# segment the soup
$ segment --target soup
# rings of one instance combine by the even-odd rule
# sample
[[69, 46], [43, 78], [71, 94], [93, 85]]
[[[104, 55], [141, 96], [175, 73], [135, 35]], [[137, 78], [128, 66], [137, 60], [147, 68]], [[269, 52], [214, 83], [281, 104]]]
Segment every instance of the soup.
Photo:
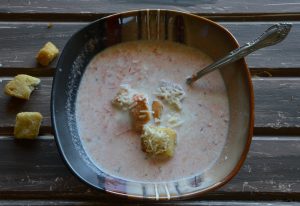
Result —
[[[135, 41], [116, 45], [101, 52], [93, 58], [87, 67], [81, 79], [76, 102], [76, 119], [80, 138], [87, 153], [93, 162], [103, 171], [111, 175], [128, 180], [139, 181], [153, 181], [158, 182], [179, 179], [199, 174], [208, 169], [218, 158], [225, 144], [228, 131], [229, 110], [228, 99], [224, 82], [219, 71], [215, 71], [205, 76], [191, 86], [185, 84], [186, 77], [211, 63], [212, 59], [204, 53], [196, 49], [181, 44], [165, 41]], [[136, 90], [147, 95], [150, 102], [156, 99], [155, 93], [161, 81], [169, 81], [179, 85], [183, 88], [186, 97], [181, 101], [182, 107], [179, 112], [167, 106], [164, 107], [160, 125], [164, 126], [168, 124], [168, 119], [175, 116], [181, 122], [173, 128], [177, 134], [177, 143], [173, 157], [163, 161], [148, 157], [141, 149], [141, 135], [132, 130], [130, 116], [127, 112], [121, 111], [112, 105], [112, 101], [120, 88], [120, 86], [125, 84]]]

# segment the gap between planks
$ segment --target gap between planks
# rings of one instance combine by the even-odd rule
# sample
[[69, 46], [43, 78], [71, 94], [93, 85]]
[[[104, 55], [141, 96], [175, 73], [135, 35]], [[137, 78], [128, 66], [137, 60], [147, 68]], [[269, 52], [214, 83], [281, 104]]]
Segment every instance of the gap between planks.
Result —
[[[65, 14], [55, 13], [57, 14], [49, 13], [26, 13], [28, 14], [20, 13], [0, 13], [0, 20], [8, 22], [13, 21], [25, 21], [40, 22], [42, 21], [47, 22], [51, 21], [64, 22], [71, 22], [78, 21], [87, 22], [94, 21], [107, 16], [115, 14], [116, 13], [103, 13], [95, 14], [89, 13]], [[274, 13], [270, 14], [252, 13], [243, 14], [239, 13], [225, 14], [219, 13], [221, 14], [206, 14], [195, 12], [189, 12], [196, 15], [201, 16], [214, 21], [222, 21], [226, 22], [233, 21], [244, 21], [242, 22], [258, 21], [256, 22], [263, 21], [269, 22], [276, 21], [300, 21], [300, 14], [296, 12], [294, 13]]]
[[183, 201], [156, 202], [140, 202], [134, 201], [130, 202], [126, 201], [126, 203], [123, 201], [118, 202], [118, 201], [103, 201], [85, 200], [87, 201], [82, 200], [78, 200], [68, 199], [64, 200], [46, 199], [42, 200], [38, 199], [27, 199], [21, 200], [15, 199], [9, 200], [0, 200], [0, 205], [5, 206], [15, 206], [28, 205], [37, 206], [54, 205], [61, 206], [59, 205], [68, 206], [94, 206], [98, 205], [105, 206], [142, 206], [140, 205], [147, 206], [208, 206], [206, 205], [213, 206], [299, 206], [300, 202], [296, 202], [272, 201], [236, 201], [232, 200], [224, 201], [215, 201], [213, 200], [209, 201], [205, 200], [201, 201], [200, 200], [194, 201], [189, 200]]

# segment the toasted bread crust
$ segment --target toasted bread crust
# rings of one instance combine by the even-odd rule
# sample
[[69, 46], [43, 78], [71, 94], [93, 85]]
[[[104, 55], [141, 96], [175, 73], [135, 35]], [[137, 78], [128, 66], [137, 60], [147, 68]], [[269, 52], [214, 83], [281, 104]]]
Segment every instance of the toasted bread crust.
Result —
[[14, 134], [15, 138], [22, 138], [29, 139], [33, 139], [38, 136], [39, 132], [39, 130], [43, 116], [38, 112], [20, 112], [22, 113], [18, 113], [16, 117], [16, 123], [14, 129]]
[[153, 118], [155, 118], [160, 119], [160, 118], [162, 114], [163, 109], [163, 105], [160, 101], [156, 100], [154, 100], [152, 104], [152, 111], [154, 112], [153, 114]]
[[15, 78], [7, 83], [4, 90], [5, 94], [15, 97], [28, 100], [30, 97], [31, 93], [34, 89], [40, 82], [40, 79], [38, 78], [23, 74], [21, 74], [16, 76], [15, 77]]
[[142, 151], [143, 151], [152, 157], [163, 159], [173, 157], [176, 144], [177, 133], [173, 130], [174, 129], [161, 127], [151, 126], [145, 126], [144, 129], [143, 133], [141, 137], [141, 141]]
[[147, 105], [146, 99], [142, 99], [141, 101], [140, 99], [136, 101], [135, 100], [136, 104], [130, 111], [130, 113], [132, 121], [133, 128], [136, 132], [140, 133], [143, 129], [143, 126], [150, 121], [151, 116]]
[[58, 55], [59, 51], [57, 47], [51, 42], [47, 42], [40, 50], [38, 53], [36, 58], [38, 63], [44, 66], [50, 65], [48, 64]]

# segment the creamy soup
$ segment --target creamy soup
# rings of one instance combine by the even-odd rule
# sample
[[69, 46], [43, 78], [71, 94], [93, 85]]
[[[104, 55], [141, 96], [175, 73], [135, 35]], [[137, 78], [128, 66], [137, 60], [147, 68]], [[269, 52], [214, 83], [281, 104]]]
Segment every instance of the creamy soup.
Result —
[[[96, 55], [88, 65], [80, 83], [76, 104], [76, 115], [79, 135], [85, 149], [92, 160], [101, 170], [114, 176], [136, 181], [165, 181], [179, 179], [201, 173], [210, 167], [218, 158], [225, 144], [228, 130], [229, 110], [228, 100], [225, 86], [219, 71], [212, 72], [191, 86], [185, 85], [185, 78], [212, 62], [211, 58], [200, 51], [180, 44], [163, 41], [136, 41], [116, 45], [105, 50]], [[177, 144], [173, 158], [163, 161], [148, 157], [141, 149], [140, 135], [131, 130], [131, 124], [129, 114], [114, 107], [111, 102], [122, 84], [130, 85], [130, 87], [147, 95], [150, 103], [156, 98], [155, 93], [161, 80], [170, 81], [181, 85], [186, 95], [182, 102], [182, 109], [179, 113], [166, 106], [164, 107], [161, 126], [168, 125], [168, 118], [175, 116], [180, 120], [181, 124], [173, 128], [177, 133]]]

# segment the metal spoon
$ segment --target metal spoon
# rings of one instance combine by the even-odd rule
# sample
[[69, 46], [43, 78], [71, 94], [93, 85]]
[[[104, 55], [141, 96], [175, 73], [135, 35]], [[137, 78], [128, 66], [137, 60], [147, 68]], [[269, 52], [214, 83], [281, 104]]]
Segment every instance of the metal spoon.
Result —
[[240, 59], [257, 50], [268, 46], [274, 45], [282, 41], [286, 37], [290, 30], [292, 26], [292, 24], [284, 23], [280, 23], [274, 25], [269, 28], [260, 36], [256, 39], [236, 49], [231, 52], [226, 56], [219, 60], [206, 67], [190, 77], [187, 78], [186, 81], [187, 84], [191, 84], [206, 74], [222, 67], [223, 66]]

